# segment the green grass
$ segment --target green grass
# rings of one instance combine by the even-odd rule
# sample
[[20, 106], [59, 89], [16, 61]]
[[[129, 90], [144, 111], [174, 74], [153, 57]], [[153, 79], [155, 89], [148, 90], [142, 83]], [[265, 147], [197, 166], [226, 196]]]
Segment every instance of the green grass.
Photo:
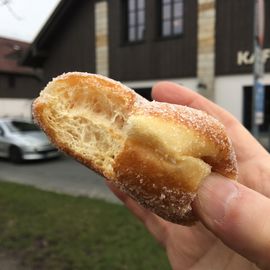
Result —
[[50, 192], [41, 191], [32, 187], [0, 182], [0, 248], [5, 252], [16, 255], [28, 269], [66, 269], [73, 269], [116, 270], [127, 269], [133, 270], [170, 269], [166, 256], [164, 251], [148, 233], [145, 229], [123, 206], [108, 203], [103, 201], [81, 197], [73, 197], [66, 195], [61, 195]]

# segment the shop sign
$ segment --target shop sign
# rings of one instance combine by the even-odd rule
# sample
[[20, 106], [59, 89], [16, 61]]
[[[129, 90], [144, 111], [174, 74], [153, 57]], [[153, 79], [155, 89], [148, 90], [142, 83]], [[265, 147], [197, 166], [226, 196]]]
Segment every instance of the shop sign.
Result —
[[[248, 51], [238, 51], [237, 54], [237, 65], [239, 66], [246, 65], [250, 65], [254, 64], [254, 53], [252, 53]], [[265, 65], [269, 60], [270, 58], [270, 48], [266, 48], [262, 50], [262, 58]]]

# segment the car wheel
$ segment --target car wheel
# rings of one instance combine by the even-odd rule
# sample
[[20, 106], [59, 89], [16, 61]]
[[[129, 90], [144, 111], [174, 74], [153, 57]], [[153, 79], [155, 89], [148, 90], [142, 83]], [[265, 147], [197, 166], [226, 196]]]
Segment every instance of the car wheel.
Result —
[[10, 160], [14, 163], [20, 163], [22, 160], [22, 153], [20, 148], [16, 146], [11, 146], [9, 150], [9, 156]]

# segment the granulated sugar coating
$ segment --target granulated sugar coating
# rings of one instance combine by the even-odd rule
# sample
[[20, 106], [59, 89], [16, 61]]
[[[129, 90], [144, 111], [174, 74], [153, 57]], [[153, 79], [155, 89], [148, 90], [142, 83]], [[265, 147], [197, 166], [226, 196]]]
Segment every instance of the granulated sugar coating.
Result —
[[149, 102], [121, 83], [100, 75], [76, 72], [72, 72], [61, 75], [49, 83], [33, 104], [33, 113], [37, 122], [56, 146], [82, 163], [102, 175], [122, 190], [126, 192], [139, 203], [163, 218], [174, 223], [189, 225], [193, 223], [196, 219], [191, 206], [200, 182], [212, 172], [217, 172], [231, 179], [237, 179], [237, 168], [235, 154], [230, 141], [222, 124], [212, 117], [203, 112], [183, 106], [156, 102]]
[[152, 116], [159, 117], [162, 115], [163, 120], [168, 121], [174, 122], [176, 126], [180, 124], [184, 125], [188, 128], [194, 130], [198, 133], [197, 139], [200, 140], [203, 138], [207, 137], [207, 139], [214, 143], [227, 158], [223, 161], [227, 163], [227, 165], [224, 169], [227, 171], [228, 175], [233, 175], [237, 174], [237, 164], [235, 152], [233, 150], [231, 139], [226, 135], [226, 131], [224, 125], [215, 118], [203, 111], [192, 108], [185, 106], [173, 104], [158, 102], [154, 101], [150, 102], [142, 100], [139, 100], [139, 106], [138, 113], [151, 115]]

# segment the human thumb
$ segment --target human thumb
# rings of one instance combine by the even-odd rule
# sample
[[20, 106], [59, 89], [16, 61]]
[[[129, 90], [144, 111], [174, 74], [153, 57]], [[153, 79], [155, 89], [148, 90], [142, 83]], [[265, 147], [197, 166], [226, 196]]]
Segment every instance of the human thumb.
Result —
[[216, 174], [212, 174], [203, 181], [199, 188], [197, 196], [194, 202], [194, 210], [204, 225], [218, 237], [223, 241], [223, 243], [256, 264], [263, 269], [270, 269], [270, 199], [236, 182]]

